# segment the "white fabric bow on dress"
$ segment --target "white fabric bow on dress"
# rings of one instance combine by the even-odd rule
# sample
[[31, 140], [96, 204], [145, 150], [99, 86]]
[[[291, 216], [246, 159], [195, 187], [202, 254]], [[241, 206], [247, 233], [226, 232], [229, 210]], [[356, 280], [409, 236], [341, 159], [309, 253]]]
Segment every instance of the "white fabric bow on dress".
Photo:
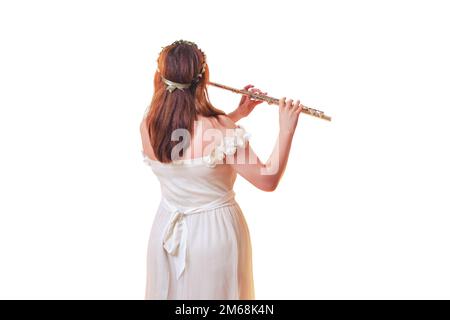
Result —
[[175, 260], [176, 276], [178, 280], [181, 276], [182, 272], [184, 271], [186, 256], [186, 248], [187, 226], [184, 216], [186, 214], [176, 209], [173, 213], [168, 226], [164, 234], [163, 241], [163, 246], [167, 253], [173, 256]]
[[164, 198], [162, 198], [163, 203], [171, 212], [171, 217], [164, 233], [163, 240], [163, 246], [167, 253], [173, 257], [175, 264], [176, 276], [178, 280], [185, 269], [186, 263], [186, 254], [188, 231], [187, 222], [186, 224], [185, 216], [219, 208], [228, 205], [235, 203], [234, 198], [235, 194], [233, 190], [230, 190], [220, 198], [208, 204], [195, 208], [184, 211], [177, 209]]

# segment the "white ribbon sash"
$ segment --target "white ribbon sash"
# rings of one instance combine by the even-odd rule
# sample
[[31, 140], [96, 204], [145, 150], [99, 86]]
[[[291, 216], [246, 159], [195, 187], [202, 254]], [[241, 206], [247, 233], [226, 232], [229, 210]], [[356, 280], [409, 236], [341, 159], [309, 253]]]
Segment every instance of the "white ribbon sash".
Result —
[[183, 211], [180, 210], [171, 204], [162, 196], [162, 202], [171, 213], [171, 217], [164, 233], [163, 242], [163, 246], [167, 253], [172, 256], [175, 262], [176, 276], [178, 280], [185, 269], [186, 263], [186, 253], [188, 232], [187, 228], [187, 224], [185, 220], [185, 216], [199, 213], [236, 203], [234, 199], [235, 194], [233, 190], [230, 190], [220, 198], [200, 207], [190, 209]]

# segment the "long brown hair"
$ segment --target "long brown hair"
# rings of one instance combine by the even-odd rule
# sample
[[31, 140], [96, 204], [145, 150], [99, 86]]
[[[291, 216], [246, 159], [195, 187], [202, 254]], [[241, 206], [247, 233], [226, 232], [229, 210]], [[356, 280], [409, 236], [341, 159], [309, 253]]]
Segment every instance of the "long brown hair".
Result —
[[[163, 48], [157, 60], [158, 68], [154, 76], [154, 94], [145, 117], [145, 121], [153, 150], [156, 157], [160, 162], [171, 162], [171, 152], [173, 147], [180, 142], [171, 140], [172, 132], [177, 129], [188, 129], [192, 136], [195, 121], [198, 115], [209, 117], [215, 117], [226, 114], [223, 111], [214, 107], [209, 100], [208, 92], [206, 86], [209, 79], [209, 69], [206, 63], [206, 56], [193, 42], [189, 43], [177, 41]], [[205, 70], [198, 82], [194, 82], [189, 88], [182, 90], [176, 89], [172, 92], [167, 91], [161, 76], [170, 81], [181, 83], [191, 83], [201, 70], [205, 62]]]

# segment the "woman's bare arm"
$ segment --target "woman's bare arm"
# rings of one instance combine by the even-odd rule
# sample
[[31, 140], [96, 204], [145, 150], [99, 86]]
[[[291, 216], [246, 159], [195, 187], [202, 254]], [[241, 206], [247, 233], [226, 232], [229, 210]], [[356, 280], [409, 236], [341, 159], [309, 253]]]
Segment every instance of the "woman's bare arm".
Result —
[[269, 158], [264, 164], [252, 149], [248, 142], [245, 148], [240, 150], [234, 155], [232, 164], [236, 171], [240, 175], [258, 188], [265, 191], [274, 191], [282, 177], [287, 164], [291, 147], [292, 141], [297, 124], [299, 115], [303, 106], [298, 99], [294, 105], [290, 99], [285, 103], [285, 96], [280, 100], [279, 107], [279, 123], [280, 127], [276, 142]]

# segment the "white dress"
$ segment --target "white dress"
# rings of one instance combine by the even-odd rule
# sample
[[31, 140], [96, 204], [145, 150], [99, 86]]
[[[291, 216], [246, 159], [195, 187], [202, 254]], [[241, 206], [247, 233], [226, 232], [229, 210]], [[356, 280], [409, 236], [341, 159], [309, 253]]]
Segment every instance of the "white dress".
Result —
[[240, 207], [235, 200], [233, 187], [237, 174], [232, 166], [221, 161], [225, 155], [232, 155], [239, 148], [245, 147], [250, 136], [241, 125], [232, 130], [232, 134], [224, 137], [208, 156], [185, 160], [177, 160], [170, 163], [163, 163], [150, 159], [141, 151], [145, 163], [149, 165], [158, 178], [161, 189], [161, 200], [150, 233], [147, 257], [147, 278], [145, 299], [255, 299], [253, 278], [251, 241], [247, 224]]

